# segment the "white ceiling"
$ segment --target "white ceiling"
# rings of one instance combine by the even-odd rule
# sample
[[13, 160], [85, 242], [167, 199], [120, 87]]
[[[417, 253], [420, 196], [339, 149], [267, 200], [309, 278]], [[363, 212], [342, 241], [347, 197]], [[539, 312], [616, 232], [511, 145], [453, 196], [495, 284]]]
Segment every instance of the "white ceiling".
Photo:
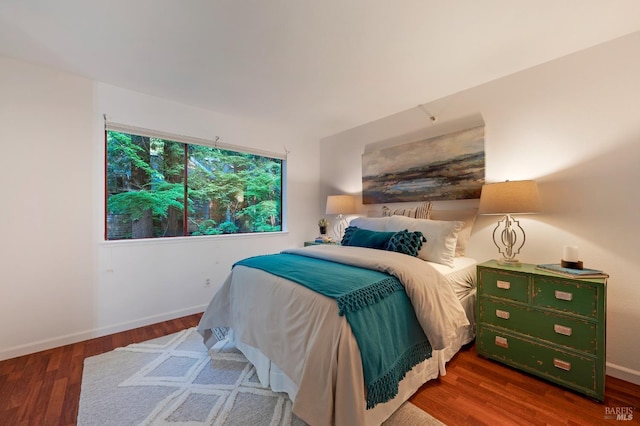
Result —
[[327, 136], [445, 96], [594, 45], [640, 30], [640, 0], [213, 0], [0, 0], [0, 54], [67, 70], [92, 79], [227, 114], [261, 117], [302, 126], [317, 137]]

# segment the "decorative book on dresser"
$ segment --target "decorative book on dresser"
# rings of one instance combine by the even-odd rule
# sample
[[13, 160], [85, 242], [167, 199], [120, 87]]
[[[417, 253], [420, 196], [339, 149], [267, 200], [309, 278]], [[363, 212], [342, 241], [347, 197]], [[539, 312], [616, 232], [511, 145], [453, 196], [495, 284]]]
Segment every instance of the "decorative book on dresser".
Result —
[[604, 397], [605, 370], [606, 278], [588, 279], [567, 278], [538, 269], [536, 265], [504, 266], [494, 260], [478, 265], [478, 297], [477, 348], [478, 354], [540, 377], [602, 401]]

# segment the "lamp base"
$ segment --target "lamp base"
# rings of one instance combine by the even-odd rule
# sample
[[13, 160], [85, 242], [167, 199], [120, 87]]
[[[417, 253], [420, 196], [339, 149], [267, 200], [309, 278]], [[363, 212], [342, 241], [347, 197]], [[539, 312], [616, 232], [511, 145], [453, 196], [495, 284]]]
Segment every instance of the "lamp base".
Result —
[[502, 258], [497, 261], [499, 265], [514, 266], [521, 266], [522, 264], [519, 260], [515, 259], [510, 259]]
[[508, 213], [499, 221], [493, 233], [493, 239], [494, 243], [502, 257], [501, 259], [498, 259], [498, 264], [510, 266], [521, 266], [520, 261], [514, 258], [519, 254], [520, 250], [524, 245], [526, 238], [524, 231], [517, 220], [513, 219]]
[[337, 242], [341, 242], [345, 230], [349, 225], [347, 221], [342, 214], [339, 214], [337, 218], [336, 223], [334, 227], [334, 233], [336, 238], [335, 241]]

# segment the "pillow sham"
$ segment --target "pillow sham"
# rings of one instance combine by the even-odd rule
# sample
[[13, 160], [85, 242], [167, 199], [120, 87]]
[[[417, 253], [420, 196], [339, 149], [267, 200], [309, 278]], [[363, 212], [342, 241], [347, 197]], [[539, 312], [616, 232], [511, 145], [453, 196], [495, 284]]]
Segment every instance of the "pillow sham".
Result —
[[474, 223], [477, 217], [478, 209], [445, 210], [434, 210], [436, 209], [430, 211], [430, 219], [434, 220], [453, 221], [463, 221], [464, 224], [458, 235], [455, 252], [455, 256], [465, 256], [467, 247], [471, 234]]
[[425, 202], [418, 206], [409, 208], [404, 208], [390, 209], [383, 205], [383, 216], [403, 216], [420, 219], [428, 219], [432, 206], [432, 202]]
[[350, 226], [354, 226], [359, 228], [364, 229], [375, 231], [385, 231], [386, 225], [390, 217], [358, 217], [350, 220]]
[[442, 221], [422, 219], [415, 219], [402, 216], [391, 216], [386, 227], [387, 231], [397, 231], [406, 230], [414, 232], [420, 231], [426, 239], [426, 243], [422, 245], [417, 257], [425, 260], [442, 264], [447, 266], [452, 267], [455, 256], [455, 250], [458, 234], [465, 222], [457, 221]]
[[392, 235], [388, 242], [386, 249], [388, 251], [392, 251], [401, 253], [416, 257], [418, 254], [423, 244], [426, 240], [421, 232], [410, 232], [407, 230], [396, 232]]
[[395, 233], [393, 232], [384, 232], [362, 229], [352, 226], [348, 226], [345, 231], [340, 245], [347, 246], [354, 246], [385, 250], [390, 239]]

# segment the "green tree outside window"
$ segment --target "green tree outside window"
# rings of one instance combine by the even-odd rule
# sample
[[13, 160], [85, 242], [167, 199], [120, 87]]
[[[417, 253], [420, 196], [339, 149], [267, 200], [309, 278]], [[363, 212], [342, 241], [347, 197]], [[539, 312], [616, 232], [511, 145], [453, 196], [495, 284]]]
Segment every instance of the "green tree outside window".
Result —
[[106, 167], [107, 192], [106, 197], [106, 236], [108, 240], [266, 232], [280, 231], [282, 224], [282, 160], [253, 154], [136, 135], [113, 131], [106, 131], [107, 162]]

